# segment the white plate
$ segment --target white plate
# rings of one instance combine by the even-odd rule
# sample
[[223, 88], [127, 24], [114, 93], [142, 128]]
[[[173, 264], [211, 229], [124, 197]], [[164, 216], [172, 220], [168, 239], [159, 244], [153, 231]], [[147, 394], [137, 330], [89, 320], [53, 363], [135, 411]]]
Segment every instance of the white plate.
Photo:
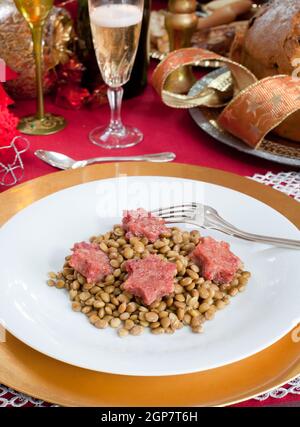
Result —
[[190, 201], [204, 202], [215, 207], [222, 216], [240, 228], [253, 232], [300, 239], [300, 233], [286, 218], [268, 206], [246, 195], [223, 187], [191, 180], [157, 177], [126, 177], [87, 183], [63, 190], [34, 203], [16, 215], [0, 229], [0, 276], [1, 284], [0, 315], [8, 331], [33, 348], [54, 358], [78, 366], [98, 371], [130, 375], [174, 375], [210, 369], [243, 359], [269, 346], [290, 331], [300, 320], [299, 252], [244, 242], [215, 232], [202, 232], [231, 243], [232, 249], [245, 263], [246, 268], [253, 274], [245, 292], [232, 299], [231, 304], [217, 314], [213, 321], [205, 323], [205, 333], [193, 334], [187, 326], [173, 335], [154, 336], [148, 332], [139, 337], [130, 336], [121, 340], [113, 329], [99, 330], [91, 326], [85, 316], [72, 311], [66, 291], [48, 287], [46, 283], [47, 272], [59, 270], [72, 244], [108, 230], [119, 221], [122, 209], [142, 206], [147, 209]]

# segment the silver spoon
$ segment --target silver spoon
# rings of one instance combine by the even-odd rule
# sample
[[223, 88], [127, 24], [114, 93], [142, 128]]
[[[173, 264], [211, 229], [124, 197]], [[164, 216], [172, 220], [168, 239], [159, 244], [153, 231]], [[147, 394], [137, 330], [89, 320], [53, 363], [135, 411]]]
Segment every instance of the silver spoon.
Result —
[[131, 156], [98, 157], [85, 160], [81, 160], [77, 161], [68, 156], [58, 152], [42, 150], [36, 150], [35, 155], [40, 159], [54, 167], [64, 170], [81, 168], [95, 163], [108, 162], [138, 161], [153, 162], [168, 162], [173, 161], [176, 157], [175, 153], [169, 152], [151, 154]]

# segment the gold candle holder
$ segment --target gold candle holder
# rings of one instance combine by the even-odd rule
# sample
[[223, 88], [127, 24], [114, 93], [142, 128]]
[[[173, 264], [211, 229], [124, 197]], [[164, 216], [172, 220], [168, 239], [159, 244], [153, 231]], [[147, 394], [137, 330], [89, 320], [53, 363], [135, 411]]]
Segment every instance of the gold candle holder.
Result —
[[[197, 21], [196, 10], [197, 4], [196, 0], [169, 0], [169, 6], [168, 4], [169, 12], [166, 18], [166, 28], [168, 32], [170, 41], [170, 51], [176, 50], [181, 48], [190, 47], [191, 42], [191, 38], [197, 26]], [[165, 89], [174, 93], [183, 94], [188, 92], [191, 87], [195, 82], [195, 79], [190, 66], [184, 66], [173, 72], [168, 78], [166, 82]]]
[[33, 50], [36, 68], [37, 103], [37, 110], [35, 115], [25, 117], [21, 119], [18, 128], [22, 133], [34, 135], [46, 135], [55, 133], [63, 129], [66, 125], [65, 120], [62, 116], [53, 115], [44, 111], [44, 101], [42, 81], [42, 61], [43, 57], [42, 42], [43, 27], [46, 19], [53, 5], [53, 0], [15, 0], [16, 6], [27, 22], [31, 30], [33, 42]]

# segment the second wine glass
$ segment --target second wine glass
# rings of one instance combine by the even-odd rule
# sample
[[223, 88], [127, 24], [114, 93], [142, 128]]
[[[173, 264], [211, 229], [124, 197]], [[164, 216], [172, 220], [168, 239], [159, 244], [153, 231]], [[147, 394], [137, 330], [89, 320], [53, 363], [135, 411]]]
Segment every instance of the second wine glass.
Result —
[[128, 82], [137, 51], [141, 28], [143, 13], [143, 0], [89, 0], [89, 10], [94, 46], [99, 67], [103, 78], [108, 87], [108, 97], [111, 109], [111, 119], [109, 125], [99, 127], [90, 132], [90, 141], [97, 145], [106, 148], [123, 148], [132, 146], [137, 144], [143, 139], [143, 135], [137, 128], [123, 125], [121, 118], [121, 106], [123, 94], [123, 85]]

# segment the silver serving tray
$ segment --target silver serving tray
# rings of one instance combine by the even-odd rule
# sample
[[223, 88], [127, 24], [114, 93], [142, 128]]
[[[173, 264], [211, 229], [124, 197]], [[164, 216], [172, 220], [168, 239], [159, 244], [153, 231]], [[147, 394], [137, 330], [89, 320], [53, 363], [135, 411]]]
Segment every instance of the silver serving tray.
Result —
[[[258, 149], [254, 149], [248, 146], [242, 141], [236, 137], [220, 128], [217, 124], [217, 119], [223, 109], [218, 109], [202, 107], [189, 109], [191, 116], [198, 126], [208, 134], [224, 144], [241, 152], [249, 154], [253, 156], [265, 159], [284, 165], [292, 166], [295, 168], [300, 168], [300, 144], [295, 143], [286, 139], [280, 138], [272, 134], [268, 134], [267, 138], [263, 141]], [[224, 67], [209, 73], [195, 84], [191, 89], [189, 93], [190, 95], [194, 95], [199, 91], [203, 89], [215, 79], [215, 78], [228, 71], [227, 67]]]

